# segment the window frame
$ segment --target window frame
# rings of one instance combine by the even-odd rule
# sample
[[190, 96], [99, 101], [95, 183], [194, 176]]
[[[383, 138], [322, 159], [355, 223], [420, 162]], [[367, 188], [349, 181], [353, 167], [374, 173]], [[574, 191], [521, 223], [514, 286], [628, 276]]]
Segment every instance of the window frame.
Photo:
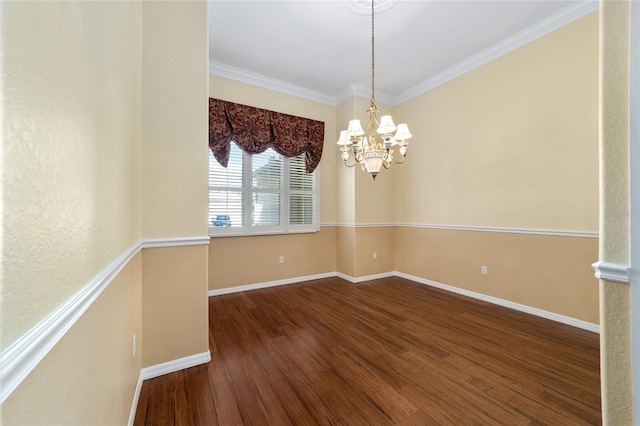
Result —
[[[290, 158], [279, 154], [282, 160], [283, 170], [281, 184], [281, 189], [260, 188], [258, 192], [253, 185], [253, 156], [240, 148], [235, 142], [231, 141], [233, 146], [241, 151], [243, 164], [241, 196], [243, 208], [242, 212], [244, 224], [240, 226], [228, 226], [219, 227], [213, 226], [209, 217], [209, 237], [280, 235], [319, 232], [320, 228], [319, 212], [320, 194], [320, 163], [313, 173], [313, 184], [311, 192], [292, 190], [290, 185], [291, 163]], [[280, 207], [282, 214], [281, 220], [282, 224], [275, 226], [252, 226], [252, 216], [254, 207], [252, 197], [255, 192], [281, 194]], [[313, 197], [313, 220], [311, 224], [295, 225], [290, 224], [290, 200], [291, 194], [307, 193]], [[229, 187], [209, 186], [209, 195], [213, 190], [224, 191], [229, 190]], [[209, 168], [212, 161], [217, 162], [209, 149]]]

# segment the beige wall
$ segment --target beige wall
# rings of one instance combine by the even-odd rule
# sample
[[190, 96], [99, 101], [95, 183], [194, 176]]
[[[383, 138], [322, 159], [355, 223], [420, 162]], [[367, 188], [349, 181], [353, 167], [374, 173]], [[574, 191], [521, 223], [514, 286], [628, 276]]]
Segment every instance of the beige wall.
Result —
[[362, 106], [362, 102], [357, 103], [358, 97], [354, 96], [336, 106], [336, 134], [332, 136], [331, 150], [328, 155], [334, 155], [337, 163], [335, 192], [337, 200], [336, 211], [336, 221], [340, 224], [356, 224], [356, 208], [355, 185], [356, 173], [363, 173], [358, 167], [346, 167], [341, 157], [341, 151], [336, 143], [339, 138], [339, 134], [341, 130], [345, 130], [348, 126], [349, 121], [355, 117], [358, 110], [358, 105]]
[[[3, 47], [3, 120], [5, 151], [2, 167], [3, 240], [2, 269], [1, 335], [3, 349], [20, 337], [121, 255], [147, 238], [207, 236], [207, 212], [207, 3], [195, 2], [3, 2], [1, 27]], [[129, 261], [98, 297], [2, 405], [2, 424], [126, 424], [141, 367], [203, 352], [208, 350], [207, 258], [208, 246], [146, 249]], [[137, 336], [137, 354], [132, 356], [132, 336]]]
[[[208, 41], [207, 3], [199, 1], [181, 2], [146, 2], [143, 11], [144, 27], [143, 48], [143, 117], [144, 151], [143, 234], [144, 238], [199, 237], [208, 236], [208, 192], [207, 187], [208, 165], [207, 153], [208, 135]], [[208, 351], [208, 313], [207, 292], [208, 270], [207, 266], [208, 246], [143, 249], [143, 367], [149, 366]]]
[[143, 249], [142, 286], [142, 315], [143, 349], [142, 368], [147, 367], [208, 351], [208, 308], [207, 289], [202, 280], [207, 277], [208, 263], [208, 246], [187, 246], [185, 247], [157, 248]]
[[[625, 265], [630, 265], [629, 240], [629, 72], [629, 1], [600, 1], [600, 46], [601, 50], [600, 61], [601, 70], [600, 83], [601, 108], [600, 113], [600, 234], [600, 261]], [[630, 290], [629, 284], [601, 280], [600, 285], [601, 309], [601, 372], [603, 419], [605, 425], [632, 424], [634, 419], [632, 393]], [[640, 413], [635, 413], [635, 422], [637, 425]]]
[[[141, 204], [141, 134], [140, 117], [141, 33], [141, 4], [132, 2], [2, 2], [3, 99], [2, 106], [4, 157], [2, 161], [2, 285], [0, 333], [4, 350], [90, 281], [103, 268], [140, 240]], [[124, 424], [127, 420], [141, 364], [141, 354], [132, 357], [132, 336], [141, 336], [140, 255], [131, 261], [1, 406], [3, 424], [61, 424], [70, 425]]]
[[[475, 231], [398, 227], [396, 231], [396, 269], [405, 273], [455, 287], [498, 298], [595, 324], [599, 324], [598, 295], [597, 283], [590, 264], [597, 261], [598, 239], [590, 238]], [[481, 275], [481, 266], [487, 266], [487, 275]]]
[[[598, 14], [593, 13], [397, 107], [397, 113], [409, 122], [414, 136], [406, 163], [396, 171], [396, 223], [403, 224], [580, 231], [596, 233], [598, 220], [598, 124]], [[589, 266], [597, 260], [597, 239], [555, 236], [422, 228], [401, 226], [396, 229], [396, 270], [419, 277], [597, 324], [599, 320], [597, 283]], [[489, 267], [487, 276], [481, 274], [481, 265]]]
[[197, 236], [205, 236], [208, 232], [208, 192], [207, 188], [208, 164], [207, 150], [208, 140], [208, 37], [207, 9], [205, 1], [159, 1], [145, 3], [144, 11], [143, 54], [143, 117], [144, 147], [143, 238], [159, 238]]
[[132, 3], [40, 2], [2, 2], [3, 97], [4, 157], [2, 166], [3, 212], [2, 236], [3, 242], [1, 316], [1, 348], [6, 348], [80, 288], [106, 265], [140, 239], [140, 171], [138, 163], [140, 146], [140, 125], [136, 118], [140, 100], [140, 7]]
[[[274, 235], [235, 237], [222, 237], [212, 238], [209, 250], [209, 290], [239, 286], [335, 272], [336, 268], [335, 246], [336, 248], [336, 228], [332, 226], [322, 226], [319, 232], [282, 235]], [[284, 256], [284, 264], [279, 263], [279, 256]]]
[[598, 227], [598, 88], [598, 14], [593, 13], [396, 107], [397, 114], [409, 123], [413, 135], [406, 164], [396, 170], [396, 222], [403, 223], [597, 231]]
[[139, 344], [136, 357], [132, 356], [132, 336], [141, 337], [141, 254], [137, 254], [42, 361], [2, 405], [2, 424], [31, 426], [38, 425], [123, 425], [127, 423], [141, 366], [142, 355]]
[[[396, 254], [395, 239], [396, 228], [392, 226], [369, 226], [365, 227], [355, 227], [355, 271], [353, 277], [363, 277], [395, 271], [395, 258]], [[376, 259], [372, 258], [375, 251]]]

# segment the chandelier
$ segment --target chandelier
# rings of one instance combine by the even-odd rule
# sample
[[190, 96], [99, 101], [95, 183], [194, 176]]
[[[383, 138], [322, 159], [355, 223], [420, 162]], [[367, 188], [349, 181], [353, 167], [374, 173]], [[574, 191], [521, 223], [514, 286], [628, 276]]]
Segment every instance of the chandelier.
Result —
[[[350, 119], [347, 130], [340, 131], [340, 136], [337, 142], [342, 152], [341, 156], [346, 167], [352, 167], [359, 163], [363, 171], [367, 172], [374, 180], [383, 167], [388, 170], [392, 163], [400, 164], [404, 162], [407, 151], [408, 141], [412, 136], [406, 123], [395, 125], [390, 115], [382, 115], [379, 122], [376, 115], [380, 111], [375, 102], [375, 44], [374, 21], [374, 0], [371, 0], [371, 94], [370, 105], [367, 111], [370, 117], [365, 131], [362, 127], [359, 119]], [[393, 155], [396, 149], [401, 157], [400, 161], [395, 161]], [[349, 163], [350, 157], [354, 157], [350, 165]], [[381, 136], [378, 139], [376, 133]]]

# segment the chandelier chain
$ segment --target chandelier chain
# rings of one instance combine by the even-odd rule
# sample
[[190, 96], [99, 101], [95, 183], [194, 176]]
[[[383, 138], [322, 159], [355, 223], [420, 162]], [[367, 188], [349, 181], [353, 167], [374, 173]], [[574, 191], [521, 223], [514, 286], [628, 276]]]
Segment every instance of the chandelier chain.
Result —
[[371, 97], [371, 106], [375, 106], [375, 52], [374, 45], [375, 41], [374, 32], [374, 0], [371, 0], [371, 29], [372, 27], [371, 34], [371, 59], [372, 57], [371, 72], [372, 77], [371, 80], [371, 90], [372, 88]]

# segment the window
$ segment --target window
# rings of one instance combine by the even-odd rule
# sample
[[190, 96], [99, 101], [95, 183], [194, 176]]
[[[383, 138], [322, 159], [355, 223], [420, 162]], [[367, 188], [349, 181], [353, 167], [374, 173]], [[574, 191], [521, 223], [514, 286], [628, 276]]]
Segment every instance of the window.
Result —
[[222, 167], [209, 151], [209, 222], [210, 234], [215, 235], [231, 234], [235, 235], [318, 231], [319, 225], [317, 210], [318, 203], [317, 178], [317, 170], [310, 174], [305, 173], [305, 153], [295, 157], [284, 157], [270, 148], [259, 154], [251, 155], [242, 151], [235, 143], [231, 143], [231, 149], [227, 168]]

